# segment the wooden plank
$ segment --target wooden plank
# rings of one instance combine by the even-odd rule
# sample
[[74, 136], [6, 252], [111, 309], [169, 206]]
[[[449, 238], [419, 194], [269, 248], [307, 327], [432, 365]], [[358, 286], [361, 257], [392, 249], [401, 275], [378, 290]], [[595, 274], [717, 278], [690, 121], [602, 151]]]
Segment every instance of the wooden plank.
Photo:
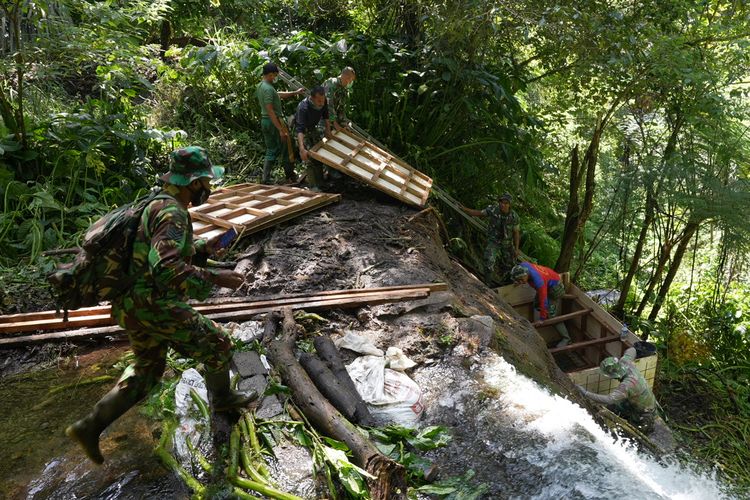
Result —
[[[325, 297], [289, 306], [296, 310], [301, 309], [312, 311], [318, 311], [327, 309], [360, 307], [366, 305], [372, 305], [405, 300], [413, 300], [427, 297], [430, 292], [429, 287], [403, 290], [399, 293], [383, 294], [372, 296], [352, 297], [347, 300], [339, 298]], [[88, 328], [71, 331], [32, 335], [0, 339], [0, 348], [17, 347], [37, 342], [44, 342], [60, 340], [81, 340], [106, 335], [115, 335], [125, 333], [118, 325], [101, 328]], [[263, 313], [278, 310], [278, 306], [268, 306], [251, 309], [206, 315], [216, 321], [241, 321]]]
[[567, 345], [562, 347], [557, 347], [548, 349], [551, 354], [556, 354], [571, 351], [576, 351], [595, 346], [597, 346], [611, 342], [619, 342], [619, 336], [614, 335], [592, 340], [585, 341]]
[[592, 312], [591, 309], [581, 309], [564, 315], [556, 316], [540, 322], [537, 328], [541, 328], [557, 324], [568, 320], [574, 318], [581, 316], [590, 314]]
[[[363, 289], [322, 291], [311, 294], [301, 294], [271, 297], [249, 301], [247, 297], [224, 298], [200, 303], [190, 302], [201, 313], [212, 313], [224, 310], [236, 310], [245, 308], [290, 305], [308, 302], [314, 299], [338, 300], [351, 298], [374, 299], [383, 296], [390, 298], [416, 290], [431, 293], [448, 290], [446, 283], [435, 283], [431, 284], [409, 285]], [[70, 311], [68, 321], [64, 322], [62, 316], [58, 317], [55, 311], [48, 311], [0, 316], [0, 334], [18, 333], [32, 331], [112, 325], [113, 321], [110, 315], [110, 306], [98, 306], [100, 307]]]

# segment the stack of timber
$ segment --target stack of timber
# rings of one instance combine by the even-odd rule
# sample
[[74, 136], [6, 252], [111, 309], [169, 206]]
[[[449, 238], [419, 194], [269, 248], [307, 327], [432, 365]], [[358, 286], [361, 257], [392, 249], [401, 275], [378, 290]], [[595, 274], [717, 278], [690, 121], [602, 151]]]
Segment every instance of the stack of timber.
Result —
[[[341, 308], [355, 308], [391, 302], [422, 299], [428, 297], [431, 293], [448, 290], [445, 283], [433, 283], [364, 289], [338, 290], [270, 297], [262, 299], [250, 300], [246, 297], [236, 297], [216, 299], [193, 304], [196, 310], [217, 322], [246, 321], [257, 315], [279, 310], [286, 307], [298, 310], [316, 311]], [[80, 340], [99, 336], [112, 335], [124, 332], [121, 328], [115, 325], [111, 317], [109, 305], [71, 310], [67, 322], [57, 311], [48, 311], [0, 316], [0, 337], [20, 333], [77, 329], [72, 331], [63, 331], [5, 338], [0, 338], [0, 347], [15, 347], [41, 341], [68, 340]]]
[[431, 190], [432, 179], [363, 137], [351, 131], [345, 129], [333, 133], [331, 138], [325, 138], [310, 150], [310, 155], [317, 160], [408, 204], [420, 207], [425, 206]]
[[[603, 376], [598, 367], [600, 362], [607, 356], [622, 356], [627, 348], [634, 346], [640, 339], [630, 331], [624, 340], [619, 336], [623, 325], [576, 286], [564, 277], [566, 292], [562, 299], [559, 315], [542, 322], [536, 326], [537, 330], [547, 343], [553, 345], [549, 349], [558, 365], [574, 382], [592, 392], [607, 395], [619, 385], [619, 381]], [[522, 316], [532, 322], [536, 320], [534, 305], [536, 291], [528, 285], [519, 286], [509, 285], [497, 289], [498, 294]], [[635, 359], [635, 364], [650, 386], [653, 387], [658, 359], [656, 354]], [[563, 347], [554, 347], [560, 338], [553, 325], [563, 322], [570, 333], [572, 343]]]
[[297, 188], [246, 183], [215, 190], [205, 204], [189, 209], [193, 223], [194, 237], [202, 239], [209, 239], [234, 227], [237, 232], [246, 235], [262, 230], [321, 207], [339, 201], [342, 196], [335, 194], [319, 193]]

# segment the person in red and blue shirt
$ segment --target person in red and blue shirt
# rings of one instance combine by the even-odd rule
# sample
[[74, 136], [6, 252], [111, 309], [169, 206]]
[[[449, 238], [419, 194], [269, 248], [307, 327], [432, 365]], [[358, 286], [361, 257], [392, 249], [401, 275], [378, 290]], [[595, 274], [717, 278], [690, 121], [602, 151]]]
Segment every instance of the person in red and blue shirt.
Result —
[[[557, 301], [565, 294], [565, 287], [559, 274], [550, 268], [528, 262], [522, 262], [511, 269], [511, 279], [517, 285], [526, 283], [536, 290], [535, 306], [539, 311], [539, 321], [534, 322], [533, 326], [538, 327], [541, 322], [556, 315], [557, 309]], [[558, 323], [554, 325], [562, 338], [556, 347], [561, 347], [570, 343], [570, 336], [564, 323]]]

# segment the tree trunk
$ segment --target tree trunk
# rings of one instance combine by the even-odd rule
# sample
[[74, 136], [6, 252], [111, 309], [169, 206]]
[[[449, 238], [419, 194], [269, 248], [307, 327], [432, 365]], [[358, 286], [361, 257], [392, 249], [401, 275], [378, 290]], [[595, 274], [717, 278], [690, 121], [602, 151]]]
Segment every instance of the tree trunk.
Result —
[[[597, 124], [583, 160], [578, 169], [574, 168], [577, 161], [577, 146], [574, 150], [575, 157], [571, 161], [570, 192], [570, 201], [568, 207], [560, 254], [555, 265], [556, 272], [569, 272], [576, 243], [582, 235], [584, 227], [593, 209], [595, 189], [595, 178], [600, 140], [610, 114]], [[579, 204], [579, 197], [578, 192], [585, 178], [585, 184], [583, 204]], [[582, 175], [585, 167], [585, 177]]]
[[640, 316], [643, 312], [648, 304], [651, 296], [657, 283], [658, 283], [671, 255], [671, 250], [673, 246], [673, 241], [668, 241], [662, 245], [656, 269], [652, 278], [649, 282], [647, 289], [635, 313], [636, 316]]
[[335, 439], [345, 442], [352, 452], [355, 463], [377, 478], [368, 482], [372, 499], [383, 500], [397, 498], [404, 498], [407, 490], [406, 485], [405, 470], [402, 466], [385, 456], [352, 424], [347, 420], [323, 397], [294, 356], [294, 344], [298, 328], [294, 320], [291, 309], [286, 308], [284, 312], [283, 334], [281, 339], [273, 341], [269, 350], [269, 356], [274, 366], [291, 390], [293, 399], [309, 420], [318, 430]]
[[303, 353], [299, 359], [300, 363], [323, 396], [325, 396], [333, 405], [338, 410], [348, 419], [355, 422], [356, 402], [335, 376], [325, 363], [316, 356], [309, 353]]
[[686, 250], [699, 226], [699, 222], [691, 221], [686, 226], [683, 232], [673, 258], [672, 263], [665, 279], [660, 288], [652, 309], [649, 315], [649, 321], [654, 321], [658, 314], [676, 274], [679, 269]]
[[[660, 190], [661, 178], [659, 176], [656, 185], [647, 178], [647, 195], [644, 220], [635, 251], [628, 273], [621, 287], [621, 296], [612, 312], [622, 319], [624, 312], [624, 306], [633, 280], [638, 268], [640, 259], [650, 226], [654, 220], [657, 206], [657, 195]], [[661, 164], [662, 170], [666, 167], [668, 162], [673, 158], [676, 148], [678, 137], [684, 122], [683, 115], [679, 112], [674, 121], [670, 135], [664, 149]], [[637, 316], [641, 314], [658, 279], [657, 277], [650, 283], [649, 289], [638, 308]], [[656, 276], [660, 276], [667, 261], [666, 259], [660, 259]], [[671, 244], [668, 249], [671, 251]]]
[[314, 339], [314, 345], [317, 352], [320, 357], [344, 387], [356, 400], [355, 420], [362, 425], [372, 425], [373, 421], [367, 406], [359, 394], [355, 385], [344, 365], [338, 350], [329, 337], [325, 336], [319, 336]]
[[569, 268], [576, 239], [576, 228], [578, 225], [579, 211], [579, 191], [581, 183], [581, 165], [579, 159], [579, 155], [578, 144], [572, 149], [569, 182], [569, 199], [560, 252], [555, 268], [559, 272], [565, 264]]
[[655, 217], [655, 201], [653, 191], [649, 186], [647, 195], [644, 220], [630, 265], [628, 272], [621, 286], [620, 295], [617, 303], [612, 310], [612, 314], [623, 319], [624, 308], [631, 285], [640, 264], [640, 260], [650, 227]]

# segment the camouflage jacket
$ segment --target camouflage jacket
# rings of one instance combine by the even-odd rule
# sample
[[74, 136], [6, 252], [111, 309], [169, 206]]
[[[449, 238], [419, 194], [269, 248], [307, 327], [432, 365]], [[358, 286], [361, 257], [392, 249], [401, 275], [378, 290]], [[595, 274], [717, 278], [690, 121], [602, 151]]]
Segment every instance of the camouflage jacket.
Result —
[[323, 85], [326, 91], [327, 102], [332, 115], [332, 121], [339, 123], [339, 125], [344, 126], [347, 121], [345, 108], [347, 103], [349, 94], [348, 89], [341, 85], [340, 77], [332, 77], [325, 81]]
[[503, 214], [497, 204], [487, 206], [482, 212], [488, 217], [488, 239], [490, 243], [497, 244], [513, 244], [513, 233], [515, 229], [520, 229], [520, 221], [519, 217], [515, 211], [510, 210], [508, 214]]
[[[133, 247], [132, 264], [129, 272], [140, 274], [128, 296], [137, 305], [145, 305], [160, 300], [173, 300], [184, 301], [187, 297], [202, 300], [208, 297], [212, 287], [211, 271], [191, 265], [192, 256], [198, 252], [205, 252], [205, 240], [200, 240], [194, 244], [191, 218], [188, 211], [174, 198], [156, 199], [148, 205], [141, 216], [141, 223]], [[174, 196], [177, 192], [177, 187], [168, 185], [163, 192]]]
[[633, 362], [636, 355], [636, 349], [631, 347], [625, 353], [620, 361], [620, 365], [626, 368], [627, 374], [621, 382], [619, 386], [608, 395], [602, 395], [586, 391], [582, 392], [585, 396], [594, 401], [605, 404], [616, 404], [627, 401], [635, 408], [640, 411], [653, 411], [656, 406], [656, 401], [654, 396], [645, 379]]

